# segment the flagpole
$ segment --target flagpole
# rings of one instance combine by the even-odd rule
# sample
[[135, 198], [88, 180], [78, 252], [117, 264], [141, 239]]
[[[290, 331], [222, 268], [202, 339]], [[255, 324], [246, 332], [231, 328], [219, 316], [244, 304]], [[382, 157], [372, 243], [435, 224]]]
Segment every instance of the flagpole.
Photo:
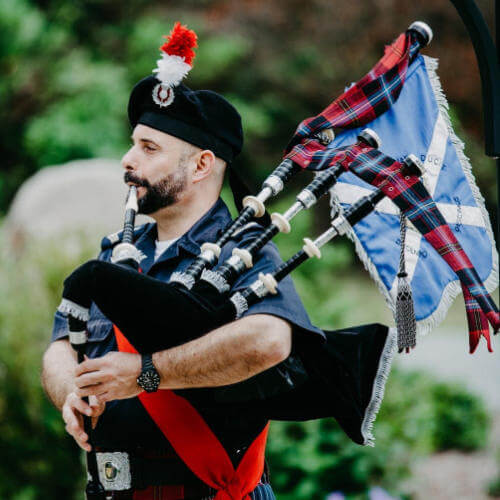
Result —
[[[497, 62], [500, 68], [500, 0], [495, 0], [495, 26], [496, 42]], [[500, 231], [500, 155], [498, 155], [496, 159], [497, 173], [497, 238], [497, 250], [499, 249]]]
[[[495, 28], [496, 42], [497, 62], [500, 68], [500, 0], [495, 0]], [[497, 173], [497, 250], [499, 249], [500, 231], [500, 155], [498, 155], [496, 159]]]
[[[485, 154], [496, 160], [497, 174], [497, 185], [498, 201], [500, 201], [500, 187], [499, 183], [500, 171], [500, 71], [500, 57], [499, 53], [500, 43], [500, 10], [499, 1], [496, 0], [495, 15], [496, 47], [484, 18], [474, 0], [451, 0], [467, 29], [475, 51], [481, 78], [485, 142]], [[497, 235], [496, 242], [498, 251], [500, 236], [500, 212], [497, 201]]]

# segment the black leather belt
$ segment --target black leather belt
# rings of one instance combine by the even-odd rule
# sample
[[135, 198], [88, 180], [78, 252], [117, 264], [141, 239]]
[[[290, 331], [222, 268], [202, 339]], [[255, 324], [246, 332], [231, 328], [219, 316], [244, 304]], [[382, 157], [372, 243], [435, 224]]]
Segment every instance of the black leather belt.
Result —
[[[186, 465], [176, 456], [161, 457], [154, 452], [148, 454], [145, 450], [140, 453], [100, 451], [96, 449], [96, 455], [100, 479], [106, 491], [123, 492], [144, 489], [150, 486], [170, 486], [181, 485], [185, 487], [187, 497], [208, 497], [215, 494], [216, 490], [211, 488], [194, 475]], [[260, 482], [269, 483], [267, 463]]]

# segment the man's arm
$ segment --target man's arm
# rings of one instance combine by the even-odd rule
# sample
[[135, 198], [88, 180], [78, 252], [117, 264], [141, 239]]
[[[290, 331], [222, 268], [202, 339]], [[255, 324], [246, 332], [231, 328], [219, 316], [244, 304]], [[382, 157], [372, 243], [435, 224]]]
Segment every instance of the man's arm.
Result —
[[44, 390], [54, 405], [61, 410], [69, 393], [73, 392], [74, 388], [74, 374], [77, 363], [76, 358], [76, 354], [67, 339], [51, 342], [43, 357], [41, 379]]
[[[153, 361], [161, 377], [160, 389], [178, 389], [221, 386], [236, 383], [249, 378], [271, 367], [287, 358], [291, 350], [291, 328], [288, 322], [271, 315], [260, 314], [246, 317], [223, 326], [183, 345], [153, 354]], [[95, 395], [101, 402], [132, 397], [142, 391], [135, 381], [141, 370], [140, 355], [116, 352], [111, 352], [100, 358], [85, 361], [77, 367], [75, 382], [78, 388], [76, 392], [78, 396]]]
[[90, 451], [87, 434], [83, 431], [83, 414], [93, 417], [93, 425], [95, 425], [98, 417], [104, 410], [104, 404], [100, 403], [93, 397], [90, 401], [90, 405], [83, 401], [75, 392], [75, 369], [77, 365], [76, 354], [67, 339], [53, 341], [46, 351], [43, 358], [41, 379], [43, 388], [52, 402], [61, 412], [68, 433], [72, 436], [82, 449]]
[[253, 315], [220, 327], [209, 334], [178, 347], [153, 354], [153, 362], [160, 374], [161, 379], [160, 388], [173, 389], [211, 387], [233, 384], [249, 378], [279, 363], [289, 356], [291, 348], [291, 327], [287, 322], [277, 317], [266, 315]]

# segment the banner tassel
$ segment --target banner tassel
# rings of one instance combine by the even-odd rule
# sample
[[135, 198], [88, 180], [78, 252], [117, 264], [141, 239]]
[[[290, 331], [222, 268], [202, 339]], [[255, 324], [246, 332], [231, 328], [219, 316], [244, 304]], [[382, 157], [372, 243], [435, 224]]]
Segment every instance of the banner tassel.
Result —
[[396, 321], [397, 331], [398, 353], [405, 351], [407, 353], [416, 346], [416, 322], [411, 284], [408, 280], [405, 265], [405, 248], [406, 226], [406, 219], [401, 212], [400, 219], [401, 248], [400, 255], [400, 262], [398, 276], [397, 296], [396, 303]]

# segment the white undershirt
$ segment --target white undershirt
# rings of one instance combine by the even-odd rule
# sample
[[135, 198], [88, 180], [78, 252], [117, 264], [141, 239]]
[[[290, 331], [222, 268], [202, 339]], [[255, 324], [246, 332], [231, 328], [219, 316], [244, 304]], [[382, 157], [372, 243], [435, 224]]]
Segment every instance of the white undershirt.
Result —
[[155, 251], [154, 260], [155, 262], [165, 250], [175, 242], [179, 238], [175, 238], [175, 239], [159, 241], [155, 239]]

